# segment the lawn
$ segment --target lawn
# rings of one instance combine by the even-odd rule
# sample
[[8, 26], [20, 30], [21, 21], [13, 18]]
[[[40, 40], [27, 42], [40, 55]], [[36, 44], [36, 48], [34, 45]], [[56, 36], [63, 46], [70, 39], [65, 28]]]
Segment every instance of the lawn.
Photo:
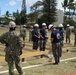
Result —
[[[61, 64], [57, 65], [53, 65], [53, 63], [48, 64], [41, 66], [37, 67], [29, 68], [24, 69], [25, 75], [67, 75], [72, 72], [76, 70], [76, 66], [75, 68], [76, 64], [76, 59], [72, 59], [74, 60], [64, 61], [59, 63]], [[49, 58], [45, 57], [45, 59], [41, 59], [38, 55], [38, 57], [34, 57], [26, 58], [24, 64], [22, 61], [21, 63], [22, 67], [25, 67], [34, 65], [38, 65], [46, 63], [48, 63]], [[74, 45], [68, 44], [64, 44], [65, 46], [69, 48], [69, 52], [63, 51], [63, 53], [61, 59], [61, 60], [71, 58], [76, 57], [76, 47], [72, 46]], [[3, 71], [9, 70], [8, 69], [8, 67], [6, 62], [2, 62], [1, 61], [0, 66], [2, 66], [2, 68], [0, 68], [0, 72]], [[0, 35], [9, 30], [6, 28], [1, 28], [0, 31]], [[3, 56], [4, 56], [4, 52], [2, 49], [0, 52], [0, 59], [2, 55]], [[29, 44], [28, 39], [29, 33], [27, 29], [27, 35], [26, 40]], [[71, 39], [73, 40], [74, 39], [74, 35], [72, 33], [71, 35]], [[47, 45], [50, 47], [50, 42], [48, 39]], [[4, 73], [2, 74], [0, 74], [1, 75], [5, 75], [5, 74], [8, 75], [8, 73]], [[15, 75], [18, 75], [17, 71], [15, 71]], [[19, 34], [19, 29], [17, 29], [17, 33]], [[4, 47], [3, 45], [3, 48], [1, 44], [0, 47], [1, 48], [3, 49]], [[50, 33], [48, 33], [49, 38], [50, 37]], [[23, 53], [27, 52], [29, 51], [23, 51]]]

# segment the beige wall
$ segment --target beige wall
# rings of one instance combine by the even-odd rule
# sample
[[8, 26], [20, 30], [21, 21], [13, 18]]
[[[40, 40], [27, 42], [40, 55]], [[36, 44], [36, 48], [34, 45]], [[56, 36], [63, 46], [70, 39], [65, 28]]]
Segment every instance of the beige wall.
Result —
[[54, 25], [58, 25], [63, 23], [63, 18], [64, 14], [62, 10], [57, 10], [57, 22], [54, 23]]

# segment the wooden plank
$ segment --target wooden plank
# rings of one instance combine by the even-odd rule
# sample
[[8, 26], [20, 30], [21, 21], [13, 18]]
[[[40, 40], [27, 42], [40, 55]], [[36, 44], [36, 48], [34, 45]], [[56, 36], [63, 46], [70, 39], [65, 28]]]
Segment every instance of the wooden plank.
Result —
[[22, 58], [26, 58], [30, 57], [39, 56], [44, 54], [44, 55], [49, 53], [49, 51], [47, 50], [45, 51], [37, 51], [26, 53], [28, 54], [25, 53], [21, 55]]
[[[21, 58], [26, 58], [30, 57], [39, 56], [44, 54], [45, 55], [49, 53], [50, 52], [51, 53], [52, 52], [51, 48], [50, 50], [42, 51], [36, 50], [32, 50], [32, 52], [26, 52], [21, 55]], [[0, 62], [3, 62], [5, 57], [4, 56], [0, 56], [0, 60], [2, 60]], [[66, 50], [68, 48], [63, 48], [63, 50]], [[29, 50], [31, 50], [30, 48]]]
[[[21, 58], [25, 58], [37, 56], [45, 54], [48, 54], [49, 51], [45, 50], [47, 51], [37, 51], [37, 50], [33, 52], [27, 52], [22, 54], [21, 57]], [[5, 60], [4, 61], [5, 57], [6, 56], [0, 56], [0, 62], [4, 62]]]
[[[44, 54], [44, 55], [52, 52], [51, 48], [47, 48], [47, 50], [46, 51], [42, 51], [38, 50], [39, 51], [28, 48], [24, 48], [22, 49], [30, 52], [23, 53], [21, 56], [21, 58], [26, 58], [30, 57], [39, 56]], [[63, 51], [65, 51], [69, 49], [67, 47], [63, 47]], [[4, 59], [5, 58], [0, 56], [0, 60], [2, 60], [0, 62], [4, 60]], [[5, 47], [0, 47], [0, 50], [5, 50], [3, 48]], [[2, 46], [4, 45], [2, 44], [1, 44]], [[29, 46], [28, 45], [28, 47], [29, 47]], [[30, 47], [31, 47], [31, 46], [30, 45]]]

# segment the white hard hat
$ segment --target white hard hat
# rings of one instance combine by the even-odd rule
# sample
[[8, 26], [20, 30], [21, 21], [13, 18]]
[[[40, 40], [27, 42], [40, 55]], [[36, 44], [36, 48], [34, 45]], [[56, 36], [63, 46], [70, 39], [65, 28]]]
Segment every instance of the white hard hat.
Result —
[[11, 21], [9, 23], [9, 27], [16, 27], [16, 26], [15, 22]]
[[46, 23], [42, 23], [42, 26], [46, 26]]
[[63, 27], [62, 23], [61, 25], [60, 23], [58, 27]]
[[33, 26], [32, 26], [29, 28], [33, 28]]
[[39, 25], [37, 24], [35, 24], [34, 27], [39, 27]]
[[22, 25], [25, 26], [27, 25]]
[[49, 30], [50, 29], [54, 27], [51, 23], [49, 26]]
[[23, 27], [26, 27], [26, 25], [23, 25]]
[[68, 23], [67, 26], [70, 26]]

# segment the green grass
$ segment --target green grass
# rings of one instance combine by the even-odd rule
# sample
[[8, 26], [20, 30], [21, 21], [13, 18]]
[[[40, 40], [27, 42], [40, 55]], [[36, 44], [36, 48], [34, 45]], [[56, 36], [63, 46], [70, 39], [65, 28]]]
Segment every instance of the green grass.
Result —
[[[24, 70], [26, 74], [27, 75], [31, 75], [29, 74], [34, 75], [67, 75], [68, 73], [72, 73], [71, 72], [76, 70], [75, 66], [76, 64], [76, 60], [70, 60], [72, 61], [62, 62], [58, 65], [53, 65], [51, 64], [38, 67], [27, 69]], [[6, 75], [8, 75], [7, 72]], [[8, 66], [4, 66], [6, 67]], [[4, 75], [3, 73], [2, 75]], [[26, 66], [26, 65], [25, 64], [25, 66]], [[7, 69], [8, 69], [9, 68], [7, 68]], [[17, 72], [16, 73], [17, 75]]]
[[[66, 61], [62, 62], [58, 65], [56, 65], [50, 64], [38, 67], [27, 69], [23, 70], [25, 71], [25, 75], [68, 75], [68, 73], [72, 73], [71, 72], [76, 70], [75, 65], [76, 67], [76, 59], [74, 60]], [[30, 57], [32, 58], [27, 58], [25, 59], [26, 63], [21, 63], [23, 68], [24, 67], [31, 65], [34, 65], [46, 63], [48, 62], [49, 58], [44, 57], [46, 58], [44, 59], [42, 59], [38, 57]], [[76, 47], [73, 46], [68, 44], [65, 44], [65, 46], [69, 48], [70, 52], [71, 53], [68, 53], [64, 51], [63, 52], [61, 59], [61, 60], [64, 59], [76, 57]], [[2, 62], [1, 61], [0, 66], [4, 66], [1, 68], [0, 67], [0, 71], [4, 71], [8, 69], [7, 63], [6, 62]], [[2, 28], [0, 31], [0, 35], [9, 30], [5, 28]], [[28, 29], [27, 31], [27, 35], [26, 40], [28, 40], [28, 35], [29, 37]], [[4, 53], [4, 51], [0, 51], [0, 55], [3, 55]], [[73, 40], [74, 39], [74, 35], [72, 33], [71, 39]], [[48, 40], [47, 44], [51, 45], [50, 44], [50, 40]], [[7, 73], [3, 74], [0, 75], [5, 75], [6, 74], [7, 75], [9, 74]], [[48, 33], [49, 39], [50, 37], [50, 33]], [[18, 75], [17, 71], [16, 73], [15, 71], [16, 75]], [[19, 34], [19, 30], [18, 32], [19, 28], [17, 31]], [[24, 51], [22, 52], [26, 52], [28, 51]]]

